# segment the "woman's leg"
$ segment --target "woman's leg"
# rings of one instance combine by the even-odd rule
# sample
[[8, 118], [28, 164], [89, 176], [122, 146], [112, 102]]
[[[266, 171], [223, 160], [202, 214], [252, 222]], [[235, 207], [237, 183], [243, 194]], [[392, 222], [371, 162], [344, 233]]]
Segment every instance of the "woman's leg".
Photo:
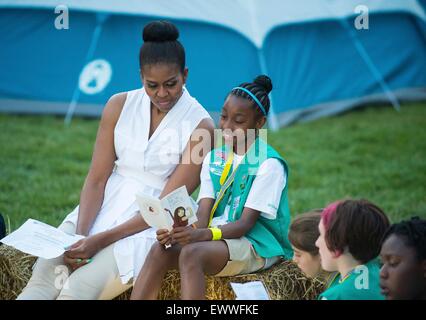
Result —
[[114, 254], [114, 244], [112, 244], [97, 253], [92, 259], [92, 262], [79, 268], [72, 273], [65, 284], [58, 297], [58, 300], [92, 300], [96, 299], [103, 300], [109, 300], [114, 298], [129, 289], [132, 285], [128, 284], [122, 284], [119, 273]]
[[[21, 293], [17, 298], [19, 300], [53, 300], [57, 298], [64, 285], [64, 284], [68, 277], [70, 271], [63, 261], [63, 256], [48, 260], [40, 258], [37, 261], [34, 267], [32, 275], [28, 283]], [[57, 228], [68, 233], [75, 233], [75, 228], [74, 224], [70, 222], [67, 222], [62, 224]]]
[[202, 242], [192, 243], [184, 246], [179, 257], [179, 268], [181, 276], [181, 298], [183, 299], [196, 300], [205, 299], [205, 274], [212, 275], [219, 273], [226, 265], [229, 259], [229, 253], [227, 245], [224, 241], [206, 241]]
[[173, 269], [177, 269], [179, 256], [181, 249], [181, 245], [174, 245], [167, 249], [157, 241], [152, 247], [139, 274], [134, 286], [130, 300], [150, 300], [157, 299], [159, 291], [160, 291], [162, 282], [168, 270]]

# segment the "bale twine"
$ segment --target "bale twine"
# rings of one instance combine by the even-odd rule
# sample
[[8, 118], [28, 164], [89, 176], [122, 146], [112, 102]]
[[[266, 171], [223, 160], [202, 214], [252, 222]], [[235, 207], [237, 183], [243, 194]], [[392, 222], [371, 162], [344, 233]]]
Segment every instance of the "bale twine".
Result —
[[[235, 295], [231, 287], [230, 282], [244, 283], [245, 282], [258, 280], [263, 282], [272, 300], [304, 300], [315, 299], [324, 290], [324, 283], [317, 279], [308, 279], [292, 261], [284, 261], [267, 270], [251, 274], [228, 277], [220, 277], [206, 276], [206, 283], [207, 299], [212, 300], [231, 300], [235, 299]], [[31, 276], [32, 268], [36, 258], [23, 253], [11, 247], [0, 245], [0, 300], [15, 299], [23, 289]], [[167, 273], [165, 278], [158, 299], [169, 300], [176, 300], [180, 299], [180, 277], [178, 271], [172, 270]], [[129, 298], [132, 289], [129, 290], [117, 297], [118, 300], [124, 300]]]

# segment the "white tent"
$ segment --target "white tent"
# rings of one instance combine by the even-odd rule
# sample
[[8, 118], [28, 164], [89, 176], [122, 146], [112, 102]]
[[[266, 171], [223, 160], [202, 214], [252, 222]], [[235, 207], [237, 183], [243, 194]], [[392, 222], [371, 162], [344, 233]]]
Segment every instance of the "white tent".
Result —
[[[53, 9], [58, 5], [66, 5], [70, 13], [70, 33], [74, 42], [63, 44], [67, 53], [60, 57], [56, 49], [45, 50], [57, 42], [58, 31], [44, 25], [39, 35], [16, 33], [3, 55], [7, 58], [4, 67], [13, 80], [0, 76], [0, 110], [10, 111], [9, 105], [15, 105], [19, 111], [38, 112], [37, 103], [47, 101], [54, 104], [46, 112], [63, 113], [67, 110], [69, 119], [73, 112], [80, 114], [99, 114], [106, 97], [120, 90], [128, 90], [140, 85], [136, 76], [130, 81], [122, 81], [127, 70], [137, 67], [136, 51], [141, 42], [125, 43], [121, 41], [140, 38], [140, 32], [145, 22], [156, 19], [169, 19], [176, 23], [181, 31], [182, 41], [187, 49], [189, 66], [191, 71], [189, 85], [191, 92], [213, 113], [219, 111], [224, 97], [233, 85], [250, 80], [260, 72], [272, 76], [275, 88], [272, 93], [273, 111], [271, 121], [272, 127], [337, 112], [365, 102], [388, 100], [398, 109], [398, 98], [423, 98], [426, 85], [426, 43], [424, 29], [426, 18], [424, 8], [416, 0], [311, 0], [301, 1], [279, 0], [211, 0], [207, 1], [187, 0], [134, 0], [118, 1], [71, 0], [65, 1], [41, 0], [28, 1], [16, 0], [12, 1], [0, 0], [0, 15], [17, 17], [30, 9], [35, 25], [54, 17]], [[58, 60], [68, 65], [63, 73], [40, 70], [40, 75], [34, 73], [34, 83], [29, 82], [29, 87], [18, 87], [24, 72], [20, 61], [14, 61], [14, 52], [36, 43], [45, 49], [34, 51], [32, 55], [49, 56], [49, 59], [34, 58], [33, 64], [40, 60]], [[78, 80], [84, 67], [99, 58], [109, 62], [112, 78], [103, 91], [94, 94], [82, 90]], [[354, 27], [356, 16], [368, 9], [369, 30], [359, 30]], [[37, 85], [55, 83], [65, 80], [54, 94], [37, 90]], [[330, 61], [335, 63], [335, 78], [330, 77], [324, 82], [324, 73], [330, 72]], [[116, 56], [135, 57], [134, 63], [129, 64]], [[132, 33], [131, 37], [118, 37], [116, 30]], [[386, 29], [398, 28], [399, 34], [386, 35]], [[11, 39], [13, 33], [0, 33], [0, 39]], [[374, 46], [379, 42], [391, 51], [386, 52]], [[37, 102], [33, 104], [14, 104], [14, 101], [24, 102], [29, 100]], [[81, 61], [72, 60], [73, 56], [81, 56]], [[38, 69], [52, 67], [48, 65], [38, 65]], [[206, 80], [215, 82], [207, 86], [203, 85]], [[407, 66], [407, 55], [413, 57]], [[406, 39], [413, 39], [413, 43], [406, 43]], [[349, 88], [353, 80], [357, 85]]]

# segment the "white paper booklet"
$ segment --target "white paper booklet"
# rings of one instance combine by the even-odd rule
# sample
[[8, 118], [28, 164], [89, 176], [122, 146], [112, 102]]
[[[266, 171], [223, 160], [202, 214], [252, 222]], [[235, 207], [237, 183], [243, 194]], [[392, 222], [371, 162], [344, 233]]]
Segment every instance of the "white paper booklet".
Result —
[[231, 286], [236, 295], [236, 300], [270, 300], [268, 293], [262, 281], [251, 281], [253, 282], [241, 283], [232, 283], [231, 281]]
[[47, 259], [55, 258], [61, 255], [65, 252], [65, 248], [72, 245], [84, 237], [80, 235], [68, 234], [54, 227], [39, 221], [32, 219], [28, 219], [21, 227], [4, 238], [0, 240], [4, 244], [11, 246], [25, 253], [35, 256]]
[[142, 216], [147, 224], [158, 229], [167, 229], [170, 231], [173, 227], [173, 225], [180, 226], [191, 224], [197, 221], [196, 212], [197, 214], [198, 207], [194, 200], [189, 196], [186, 187], [182, 186], [169, 194], [160, 200], [160, 199], [144, 194], [136, 194], [136, 199]]

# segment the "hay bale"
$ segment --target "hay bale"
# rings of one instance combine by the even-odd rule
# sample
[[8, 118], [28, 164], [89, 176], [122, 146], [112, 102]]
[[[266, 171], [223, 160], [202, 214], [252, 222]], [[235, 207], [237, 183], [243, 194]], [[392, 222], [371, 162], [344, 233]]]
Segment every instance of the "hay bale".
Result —
[[[303, 275], [297, 266], [293, 263], [289, 261], [284, 261], [269, 269], [258, 273], [229, 277], [218, 277], [206, 276], [207, 299], [212, 300], [230, 300], [236, 299], [229, 282], [236, 282], [241, 283], [251, 281], [259, 280], [263, 282], [272, 300], [302, 300], [315, 299], [323, 291], [324, 283], [317, 279], [312, 280]], [[0, 245], [0, 300], [11, 299], [15, 299], [25, 286], [30, 277], [35, 258], [5, 245]], [[160, 292], [159, 299], [168, 300], [175, 300], [180, 299], [180, 280], [179, 273], [174, 270], [167, 273]], [[131, 289], [130, 289], [115, 299], [124, 300], [129, 298]]]
[[0, 245], [0, 300], [10, 300], [16, 298], [22, 290], [28, 281], [31, 275], [33, 266], [36, 258], [21, 252], [11, 247], [4, 245]]
[[[230, 282], [244, 283], [245, 282], [258, 280], [263, 282], [272, 300], [304, 300], [315, 299], [324, 290], [324, 283], [317, 279], [308, 279], [292, 261], [284, 261], [267, 270], [256, 273], [229, 277], [220, 277], [206, 276], [206, 297], [210, 300], [235, 300], [235, 295], [231, 287]], [[159, 298], [168, 300], [180, 298], [180, 279], [178, 271], [170, 271], [167, 275], [162, 287]]]

